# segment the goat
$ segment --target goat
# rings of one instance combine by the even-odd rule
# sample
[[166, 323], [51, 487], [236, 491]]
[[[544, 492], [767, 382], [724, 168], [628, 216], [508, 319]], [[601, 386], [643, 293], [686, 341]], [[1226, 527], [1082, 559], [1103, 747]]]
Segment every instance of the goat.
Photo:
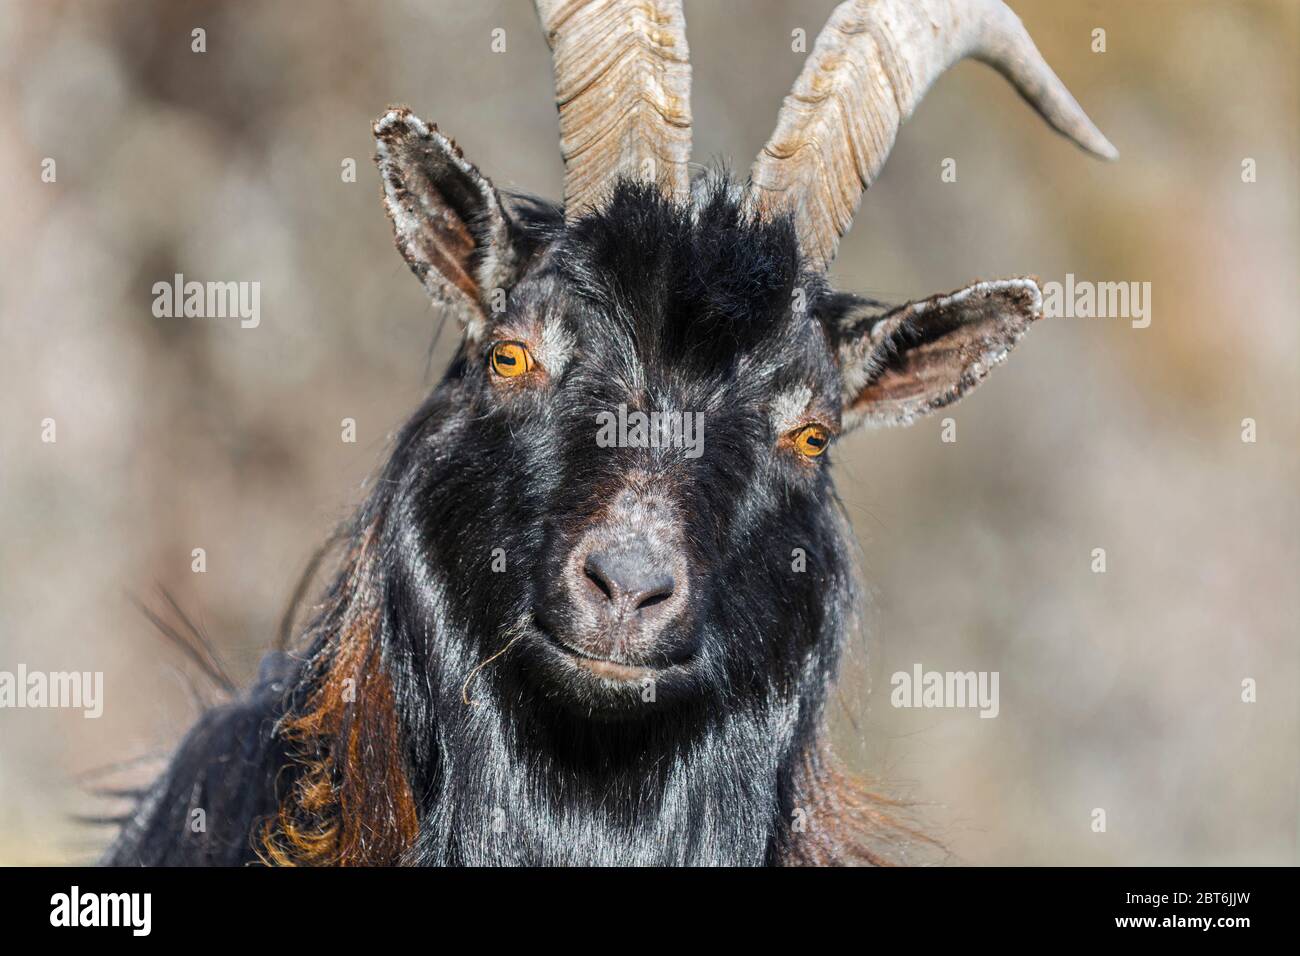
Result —
[[[338, 569], [296, 655], [269, 654], [254, 688], [203, 715], [105, 857], [109, 864], [840, 864], [905, 860], [908, 835], [883, 801], [845, 773], [826, 744], [825, 709], [858, 600], [850, 531], [828, 471], [831, 445], [857, 426], [904, 425], [963, 396], [1004, 359], [1041, 312], [1040, 289], [1029, 277], [987, 282], [893, 308], [830, 288], [825, 274], [863, 193], [879, 172], [902, 124], [940, 73], [968, 55], [993, 64], [1057, 130], [1104, 158], [1116, 155], [1039, 54], [1021, 23], [1000, 0], [848, 0], [835, 9], [779, 114], [776, 129], [743, 183], [720, 171], [690, 176], [689, 59], [680, 0], [536, 0], [553, 57], [565, 174], [563, 205], [499, 192], [441, 131], [400, 107], [374, 123], [383, 199], [401, 256], [464, 336], [445, 376], [402, 429], [372, 491], [346, 529]], [[207, 814], [202, 833], [188, 825], [195, 808]], [[693, 426], [698, 455], [679, 440]]]

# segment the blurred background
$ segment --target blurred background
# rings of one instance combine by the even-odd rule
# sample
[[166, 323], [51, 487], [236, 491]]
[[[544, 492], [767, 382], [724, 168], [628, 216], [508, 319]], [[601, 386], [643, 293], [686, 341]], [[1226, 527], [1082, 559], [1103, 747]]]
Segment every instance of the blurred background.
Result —
[[[1288, 1], [1011, 0], [1046, 57], [1122, 154], [1114, 165], [1091, 160], [1047, 129], [993, 70], [968, 62], [941, 79], [904, 132], [833, 268], [839, 287], [898, 301], [1010, 274], [1152, 283], [1151, 323], [1062, 317], [1039, 323], [1006, 367], [950, 414], [958, 440], [941, 441], [941, 415], [906, 430], [855, 433], [834, 451], [839, 488], [861, 540], [871, 605], [836, 708], [836, 738], [848, 762], [914, 802], [925, 825], [964, 864], [1296, 864], [1300, 749], [1297, 268], [1300, 5]], [[1, 2], [0, 23], [0, 670], [103, 670], [106, 705], [98, 721], [74, 711], [0, 710], [0, 864], [89, 861], [109, 835], [71, 819], [94, 809], [80, 774], [135, 757], [168, 752], [197, 713], [179, 653], [162, 643], [131, 602], [167, 587], [204, 628], [240, 680], [251, 677], [309, 554], [358, 501], [394, 430], [441, 374], [455, 336], [433, 343], [437, 317], [395, 250], [380, 202], [369, 123], [389, 104], [405, 103], [449, 133], [497, 184], [557, 197], [562, 183], [548, 50], [527, 0], [340, 2]], [[687, 0], [697, 161], [749, 167], [803, 61], [791, 32], [817, 36], [834, 0]], [[1000, 715], [890, 707], [890, 674], [923, 668], [1000, 673]], [[187, 279], [261, 282], [261, 323], [153, 317], [151, 285], [180, 271]], [[356, 419], [357, 443], [340, 441], [341, 419]], [[1258, 682], [1257, 703], [1240, 701], [1245, 678]], [[56, 420], [57, 443], [41, 442], [43, 419]], [[1106, 809], [1107, 832], [1092, 832], [1093, 808]], [[1242, 419], [1255, 419], [1258, 441], [1242, 442]], [[1093, 548], [1106, 549], [1107, 572], [1093, 573]], [[193, 29], [206, 30], [206, 53], [191, 52]], [[191, 551], [202, 547], [208, 569], [193, 574]], [[56, 182], [41, 181], [44, 159], [55, 159]], [[956, 182], [941, 181], [944, 159], [955, 160]]]

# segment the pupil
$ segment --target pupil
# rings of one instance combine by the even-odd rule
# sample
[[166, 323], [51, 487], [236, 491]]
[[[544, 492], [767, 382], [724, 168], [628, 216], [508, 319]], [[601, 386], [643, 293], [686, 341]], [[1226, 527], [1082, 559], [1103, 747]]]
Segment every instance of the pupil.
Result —
[[515, 356], [503, 352], [498, 357], [498, 361], [503, 364], [513, 366], [516, 362]]

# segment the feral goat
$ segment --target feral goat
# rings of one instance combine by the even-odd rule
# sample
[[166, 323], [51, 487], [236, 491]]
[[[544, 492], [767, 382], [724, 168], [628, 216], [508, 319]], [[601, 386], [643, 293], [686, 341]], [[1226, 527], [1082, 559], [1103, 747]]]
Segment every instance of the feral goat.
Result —
[[[680, 0], [536, 0], [554, 58], [565, 180], [563, 206], [498, 192], [443, 133], [405, 109], [392, 109], [374, 124], [383, 198], [401, 253], [439, 307], [459, 321], [463, 341], [445, 376], [397, 436], [391, 456], [345, 534], [337, 572], [295, 655], [270, 655], [255, 688], [201, 718], [107, 854], [110, 864], [808, 864], [892, 861], [897, 831], [886, 805], [841, 771], [825, 744], [825, 709], [857, 601], [851, 538], [828, 468], [834, 443], [857, 426], [904, 425], [963, 396], [1001, 362], [1042, 310], [1032, 278], [991, 281], [891, 309], [829, 287], [826, 268], [903, 123], [941, 72], [967, 56], [992, 64], [1051, 125], [1091, 153], [1115, 154], [1045, 62], [1015, 15], [999, 0], [849, 0], [833, 11], [746, 182], [690, 172], [689, 62]], [[205, 832], [189, 827], [193, 809], [205, 809]]]

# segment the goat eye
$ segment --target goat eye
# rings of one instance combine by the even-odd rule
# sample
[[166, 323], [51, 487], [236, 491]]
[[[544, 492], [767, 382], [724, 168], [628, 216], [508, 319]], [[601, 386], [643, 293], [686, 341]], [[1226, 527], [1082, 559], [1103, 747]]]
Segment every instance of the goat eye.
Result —
[[490, 362], [493, 369], [497, 374], [506, 377], [515, 377], [530, 371], [534, 365], [532, 357], [527, 348], [521, 343], [512, 341], [504, 341], [493, 344], [490, 355]]
[[813, 458], [822, 454], [829, 445], [830, 433], [828, 429], [818, 424], [810, 424], [801, 428], [793, 435], [792, 439], [795, 450], [801, 455], [808, 458]]

